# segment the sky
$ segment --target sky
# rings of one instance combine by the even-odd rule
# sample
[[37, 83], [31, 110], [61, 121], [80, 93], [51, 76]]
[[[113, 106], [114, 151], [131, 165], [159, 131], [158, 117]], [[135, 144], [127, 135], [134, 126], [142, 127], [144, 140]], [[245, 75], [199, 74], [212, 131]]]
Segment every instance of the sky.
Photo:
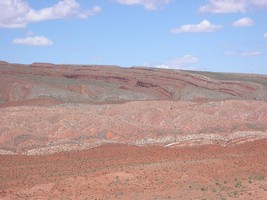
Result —
[[123, 67], [142, 66], [190, 70], [263, 74], [267, 74], [267, 0], [189, 0], [185, 1], [177, 0], [0, 0], [0, 59], [12, 63], [18, 63], [29, 64], [35, 62], [43, 62], [59, 64], [91, 64], [118, 65]]

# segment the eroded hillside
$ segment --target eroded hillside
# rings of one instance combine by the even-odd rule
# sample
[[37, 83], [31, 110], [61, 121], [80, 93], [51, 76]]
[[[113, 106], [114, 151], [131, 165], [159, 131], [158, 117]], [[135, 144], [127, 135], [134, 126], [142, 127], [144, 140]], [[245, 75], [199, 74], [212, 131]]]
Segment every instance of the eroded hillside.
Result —
[[84, 66], [43, 64], [37, 63], [30, 65], [11, 64], [3, 62], [0, 65], [0, 102], [2, 106], [25, 105], [52, 105], [64, 103], [84, 103], [88, 104], [111, 103], [118, 103], [130, 101], [147, 100], [163, 100], [186, 101], [201, 101], [234, 99], [267, 101], [267, 77], [262, 75], [230, 74], [169, 70], [150, 68], [133, 67], [131, 68], [123, 68], [115, 66]]

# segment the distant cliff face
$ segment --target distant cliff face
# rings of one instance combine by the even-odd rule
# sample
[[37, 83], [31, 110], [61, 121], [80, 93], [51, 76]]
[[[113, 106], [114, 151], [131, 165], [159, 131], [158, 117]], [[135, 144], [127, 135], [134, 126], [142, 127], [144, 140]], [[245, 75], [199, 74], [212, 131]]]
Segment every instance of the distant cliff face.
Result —
[[229, 74], [205, 72], [184, 71], [148, 68], [137, 67], [127, 68], [121, 68], [116, 66], [76, 65], [56, 65], [49, 63], [34, 63], [30, 65], [11, 64], [1, 61], [0, 64], [0, 105], [25, 105], [29, 104], [44, 105], [67, 103], [84, 103], [89, 104], [118, 103], [142, 100], [161, 100], [184, 101], [200, 101], [221, 100], [234, 99], [267, 101], [267, 76], [261, 75], [239, 74]]
[[38, 62], [34, 62], [30, 65], [32, 66], [36, 66], [45, 67], [52, 67], [56, 66], [56, 65], [52, 63]]

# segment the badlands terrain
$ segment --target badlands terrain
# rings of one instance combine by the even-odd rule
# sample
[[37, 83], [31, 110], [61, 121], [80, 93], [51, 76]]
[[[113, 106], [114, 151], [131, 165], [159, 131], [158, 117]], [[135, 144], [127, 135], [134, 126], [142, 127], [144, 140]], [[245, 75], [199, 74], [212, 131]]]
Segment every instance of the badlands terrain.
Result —
[[48, 63], [34, 63], [30, 65], [12, 64], [2, 61], [0, 67], [0, 199], [222, 199], [267, 199], [267, 75], [218, 73], [172, 70], [140, 67], [122, 68], [118, 66], [78, 65], [56, 65]]

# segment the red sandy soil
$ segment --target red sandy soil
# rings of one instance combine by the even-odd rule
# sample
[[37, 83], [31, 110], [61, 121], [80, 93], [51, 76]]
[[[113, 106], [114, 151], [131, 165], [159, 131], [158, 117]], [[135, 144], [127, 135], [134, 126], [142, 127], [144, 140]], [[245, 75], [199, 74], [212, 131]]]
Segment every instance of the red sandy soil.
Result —
[[0, 156], [0, 199], [7, 199], [267, 199], [267, 154], [266, 150], [267, 139], [242, 144], [224, 147], [216, 145], [194, 147], [167, 148], [156, 146], [141, 147], [122, 145], [106, 145], [89, 150], [41, 156]]

